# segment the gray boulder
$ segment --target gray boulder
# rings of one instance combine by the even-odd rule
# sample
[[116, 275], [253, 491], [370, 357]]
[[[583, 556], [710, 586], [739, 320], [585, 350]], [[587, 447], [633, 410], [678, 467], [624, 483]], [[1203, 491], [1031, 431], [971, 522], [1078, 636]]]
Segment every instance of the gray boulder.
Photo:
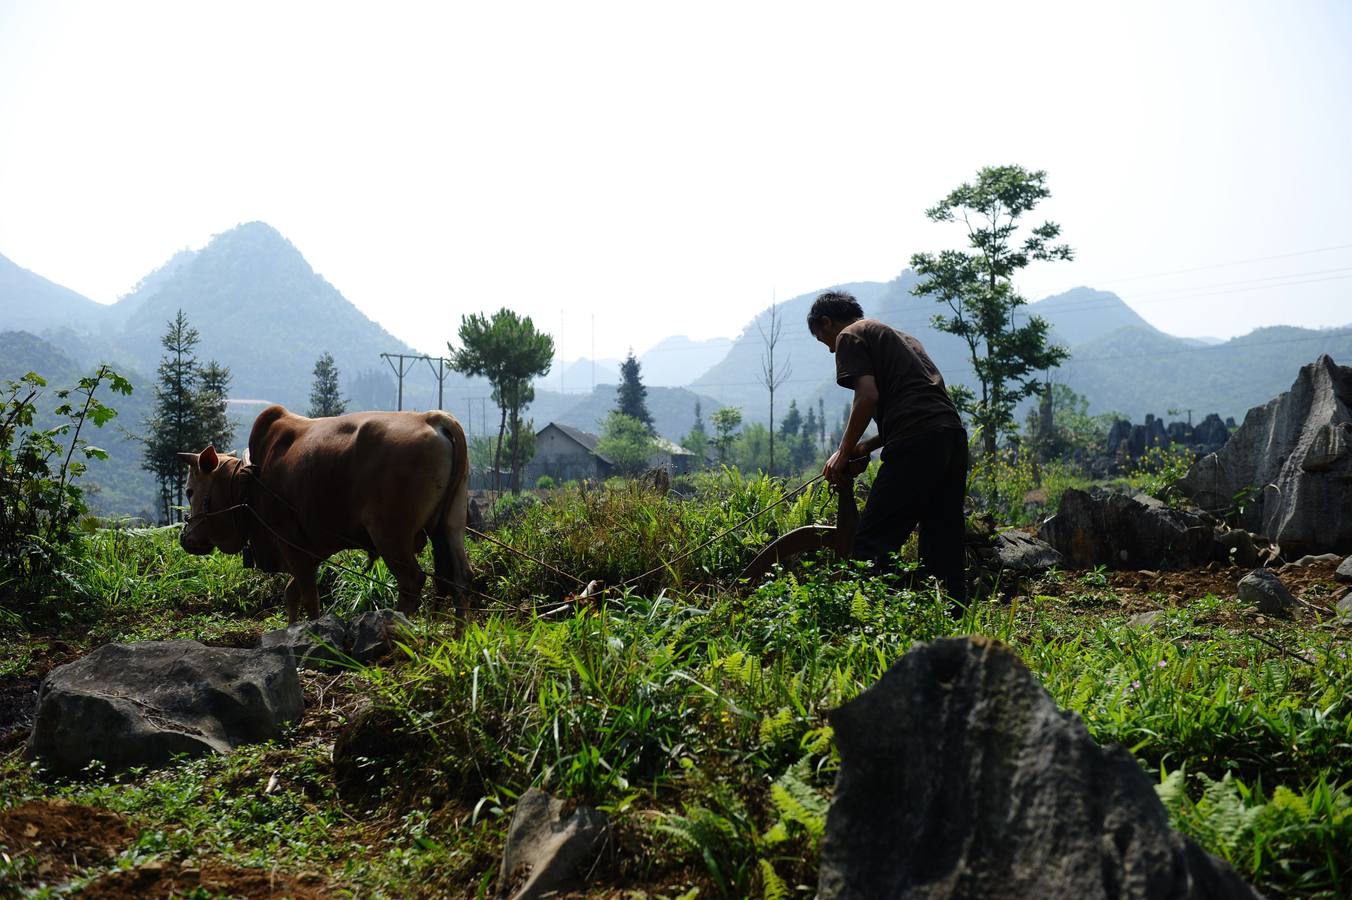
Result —
[[383, 657], [394, 650], [396, 641], [408, 640], [405, 636], [412, 633], [412, 622], [404, 615], [392, 609], [381, 609], [363, 613], [352, 620], [347, 626], [346, 645], [349, 655], [358, 663], [367, 663]]
[[830, 715], [842, 761], [822, 847], [818, 892], [821, 900], [1007, 898], [1258, 898], [1229, 866], [1173, 830], [1149, 776], [1125, 749], [1095, 745], [1078, 716], [1060, 709], [1013, 652], [986, 638], [962, 638], [922, 643], [897, 662], [877, 684]]
[[499, 876], [499, 897], [523, 900], [585, 889], [588, 876], [596, 867], [609, 843], [610, 829], [607, 817], [593, 808], [580, 805], [566, 813], [565, 803], [533, 787], [520, 797], [510, 825]]
[[302, 692], [291, 651], [285, 647], [251, 650], [208, 647], [192, 640], [106, 645], [76, 661], [51, 671], [40, 688], [34, 726], [27, 745], [27, 756], [40, 762], [48, 772], [60, 776], [77, 775], [97, 759], [112, 773], [139, 766], [158, 767], [179, 753], [191, 756], [226, 752], [240, 744], [265, 741], [279, 736], [286, 725], [300, 719], [303, 711]]
[[1275, 573], [1267, 569], [1256, 569], [1239, 581], [1237, 586], [1239, 599], [1255, 608], [1258, 612], [1269, 615], [1287, 615], [1299, 603]]
[[1173, 509], [1142, 493], [1132, 497], [1117, 493], [1089, 492], [1071, 489], [1064, 493], [1057, 513], [1045, 521], [1039, 529], [1039, 537], [1062, 554], [1067, 564], [1074, 567], [1108, 566], [1115, 569], [1184, 568], [1208, 562], [1213, 554], [1214, 526], [1209, 516], [1193, 511]]
[[325, 669], [341, 662], [345, 658], [348, 625], [332, 613], [327, 613], [318, 619], [306, 622], [298, 622], [286, 627], [265, 633], [260, 640], [260, 648], [283, 646], [290, 648], [296, 661], [297, 667], [304, 669]]
[[1062, 565], [1064, 561], [1062, 555], [1054, 548], [1042, 540], [1017, 531], [998, 532], [994, 537], [994, 545], [995, 557], [1000, 567], [1021, 574], [1030, 574], [1043, 572], [1052, 567]]
[[1352, 556], [1348, 556], [1337, 568], [1334, 576], [1336, 581], [1340, 583], [1352, 583]]
[[1238, 517], [1240, 526], [1279, 543], [1286, 558], [1327, 551], [1347, 552], [1352, 549], [1352, 435], [1352, 370], [1323, 355], [1314, 363], [1303, 367], [1289, 391], [1247, 413], [1243, 424], [1220, 450], [1201, 458], [1178, 484], [1180, 490], [1205, 510], [1230, 510], [1240, 492], [1255, 492]]
[[1337, 563], [1341, 561], [1340, 555], [1333, 553], [1325, 553], [1323, 554], [1308, 554], [1297, 559], [1292, 565], [1303, 567], [1313, 566], [1330, 563]]
[[1352, 592], [1347, 592], [1336, 604], [1335, 610], [1338, 622], [1343, 623], [1352, 622]]

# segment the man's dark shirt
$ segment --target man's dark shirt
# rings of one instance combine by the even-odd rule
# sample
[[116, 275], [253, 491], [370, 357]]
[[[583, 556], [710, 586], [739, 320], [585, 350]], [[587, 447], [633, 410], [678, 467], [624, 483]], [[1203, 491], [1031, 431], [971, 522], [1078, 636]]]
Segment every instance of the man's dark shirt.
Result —
[[840, 386], [853, 390], [856, 377], [872, 375], [877, 383], [879, 397], [874, 417], [885, 446], [916, 435], [937, 430], [962, 428], [961, 420], [947, 392], [943, 378], [919, 341], [914, 337], [875, 320], [865, 318], [854, 321], [840, 331], [836, 346], [836, 380]]

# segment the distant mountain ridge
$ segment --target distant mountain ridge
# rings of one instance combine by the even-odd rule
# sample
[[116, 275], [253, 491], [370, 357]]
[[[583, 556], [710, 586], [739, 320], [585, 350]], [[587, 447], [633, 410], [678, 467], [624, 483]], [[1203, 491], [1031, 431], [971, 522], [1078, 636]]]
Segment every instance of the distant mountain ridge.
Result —
[[18, 265], [0, 254], [0, 330], [21, 330], [36, 334], [49, 329], [71, 328], [81, 324], [92, 332], [106, 315], [108, 308], [70, 289], [57, 284]]

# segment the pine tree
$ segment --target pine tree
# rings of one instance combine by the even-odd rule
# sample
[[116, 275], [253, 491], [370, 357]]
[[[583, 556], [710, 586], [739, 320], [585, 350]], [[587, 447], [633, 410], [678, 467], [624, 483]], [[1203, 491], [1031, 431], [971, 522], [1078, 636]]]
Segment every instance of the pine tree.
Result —
[[806, 441], [816, 449], [818, 439], [818, 422], [816, 414], [816, 409], [809, 404], [807, 416], [804, 418], [801, 431]]
[[646, 405], [646, 388], [641, 381], [641, 366], [631, 350], [620, 367], [621, 383], [618, 388], [616, 411], [642, 422], [650, 435], [655, 433], [654, 423]]
[[706, 462], [706, 455], [709, 442], [707, 431], [702, 417], [701, 402], [697, 399], [695, 405], [695, 421], [687, 435], [682, 440], [682, 447], [695, 456], [697, 466], [702, 467]]
[[339, 372], [331, 353], [325, 352], [318, 359], [313, 370], [314, 380], [310, 397], [310, 407], [307, 415], [312, 418], [337, 416], [345, 413], [347, 401], [341, 395], [339, 384]]
[[146, 424], [147, 438], [142, 467], [154, 474], [159, 487], [161, 522], [170, 523], [177, 519], [175, 507], [184, 506], [184, 491], [187, 473], [184, 464], [177, 456], [177, 452], [201, 450], [205, 444], [200, 439], [198, 397], [201, 375], [193, 350], [201, 339], [198, 330], [191, 328], [181, 308], [161, 339], [165, 352], [157, 370], [158, 382], [155, 389], [155, 408]]
[[789, 409], [781, 421], [780, 430], [779, 432], [781, 437], [786, 438], [798, 435], [803, 424], [803, 419], [797, 407], [796, 399], [791, 401]]
[[230, 370], [213, 359], [199, 370], [199, 386], [196, 396], [196, 401], [200, 439], [203, 445], [209, 443], [221, 450], [228, 450], [234, 438], [235, 424], [228, 416], [226, 401], [229, 393], [231, 378]]

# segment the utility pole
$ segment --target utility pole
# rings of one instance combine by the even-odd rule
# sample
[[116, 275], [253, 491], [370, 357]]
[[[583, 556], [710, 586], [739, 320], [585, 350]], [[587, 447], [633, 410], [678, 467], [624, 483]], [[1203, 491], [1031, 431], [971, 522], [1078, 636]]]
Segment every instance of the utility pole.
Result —
[[426, 362], [438, 384], [437, 409], [444, 408], [444, 383], [449, 374], [447, 370], [450, 361], [441, 357], [432, 357], [425, 355], [413, 355], [398, 353], [381, 353], [380, 356], [385, 359], [397, 376], [398, 380], [398, 392], [397, 409], [402, 412], [404, 379], [419, 359]]

